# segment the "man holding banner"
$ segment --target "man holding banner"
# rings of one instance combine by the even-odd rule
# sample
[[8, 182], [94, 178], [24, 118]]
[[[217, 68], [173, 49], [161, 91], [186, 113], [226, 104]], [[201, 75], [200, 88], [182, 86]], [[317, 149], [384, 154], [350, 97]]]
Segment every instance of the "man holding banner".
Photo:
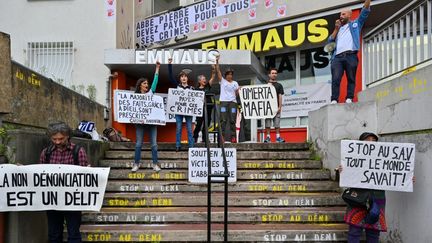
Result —
[[276, 81], [277, 76], [278, 72], [276, 68], [271, 68], [268, 74], [269, 78], [268, 83], [273, 85], [276, 90], [277, 100], [278, 104], [278, 108], [277, 113], [274, 118], [269, 118], [265, 119], [266, 135], [266, 139], [263, 141], [266, 143], [270, 143], [271, 141], [270, 134], [272, 120], [275, 128], [276, 134], [276, 142], [280, 143], [284, 143], [285, 141], [284, 139], [280, 137], [280, 121], [281, 115], [282, 101], [282, 97], [284, 94], [284, 90], [282, 85]]
[[[70, 142], [71, 128], [63, 122], [49, 124], [47, 130], [47, 134], [50, 138], [52, 145], [49, 146], [42, 151], [40, 157], [40, 163], [49, 164], [64, 164], [85, 166], [89, 165], [85, 149]], [[68, 243], [81, 243], [81, 237], [80, 229], [81, 221], [81, 211], [60, 211], [51, 210], [47, 211], [48, 225], [48, 234], [50, 243], [63, 243], [63, 227], [65, 220], [67, 225], [68, 239]]]

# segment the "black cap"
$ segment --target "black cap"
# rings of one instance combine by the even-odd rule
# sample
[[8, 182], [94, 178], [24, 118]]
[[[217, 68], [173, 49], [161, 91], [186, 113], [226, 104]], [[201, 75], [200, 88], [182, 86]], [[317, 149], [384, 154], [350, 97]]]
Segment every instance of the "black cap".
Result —
[[369, 132], [365, 132], [361, 134], [359, 138], [359, 140], [361, 140], [362, 141], [367, 139], [367, 137], [371, 136], [375, 138], [377, 142], [378, 140], [378, 136], [376, 134]]

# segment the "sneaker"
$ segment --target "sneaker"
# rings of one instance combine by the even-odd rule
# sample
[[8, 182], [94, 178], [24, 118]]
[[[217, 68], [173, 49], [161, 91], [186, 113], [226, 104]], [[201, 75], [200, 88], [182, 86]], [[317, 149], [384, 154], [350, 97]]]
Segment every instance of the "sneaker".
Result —
[[134, 163], [131, 170], [133, 172], [137, 172], [140, 167], [140, 164], [138, 163]]
[[181, 149], [181, 147], [176, 147], [176, 152], [179, 152]]
[[231, 139], [231, 143], [237, 143], [237, 142], [235, 137], [232, 137]]
[[277, 144], [278, 143], [285, 143], [285, 140], [283, 138], [279, 137], [276, 139]]
[[271, 139], [268, 135], [264, 141], [264, 143], [270, 143], [271, 141]]
[[152, 164], [152, 167], [154, 171], [159, 172], [161, 169], [159, 165], [157, 164]]
[[338, 102], [336, 100], [332, 100], [330, 104], [337, 104]]
[[352, 103], [352, 99], [348, 98], [349, 99], [346, 99], [345, 103], [349, 103], [347, 104]]

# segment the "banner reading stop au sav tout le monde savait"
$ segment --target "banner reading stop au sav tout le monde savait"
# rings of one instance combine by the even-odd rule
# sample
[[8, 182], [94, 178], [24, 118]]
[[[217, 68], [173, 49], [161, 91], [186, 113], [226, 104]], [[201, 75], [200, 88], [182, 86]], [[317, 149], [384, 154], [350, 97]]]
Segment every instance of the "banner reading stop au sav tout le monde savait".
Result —
[[99, 211], [102, 205], [110, 168], [94, 168], [71, 165], [55, 164], [40, 164], [21, 166], [10, 164], [0, 165], [0, 211], [32, 211], [55, 210], [80, 211]]
[[368, 188], [373, 189], [413, 192], [413, 184], [412, 180], [414, 175], [415, 153], [415, 144], [407, 143], [372, 142], [352, 140], [341, 140], [341, 164], [343, 168], [340, 178], [340, 187]]

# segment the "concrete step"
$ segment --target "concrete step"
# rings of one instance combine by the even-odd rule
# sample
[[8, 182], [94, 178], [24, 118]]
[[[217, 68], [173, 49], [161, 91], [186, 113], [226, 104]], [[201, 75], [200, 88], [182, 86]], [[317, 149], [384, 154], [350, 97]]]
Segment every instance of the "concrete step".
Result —
[[[269, 171], [245, 170], [241, 170], [237, 172], [237, 179], [240, 180], [282, 180], [280, 181], [289, 180], [330, 180], [330, 171], [325, 169], [321, 170], [276, 170]], [[170, 180], [188, 180], [188, 170], [180, 170], [164, 169], [159, 172], [155, 172], [151, 169], [141, 169], [135, 173], [128, 170], [120, 170], [116, 169], [110, 171], [109, 179], [123, 179], [146, 180], [161, 180], [165, 179]]]
[[[82, 218], [83, 224], [92, 224], [90, 223], [102, 224], [106, 223], [111, 224], [127, 223], [136, 224], [150, 223], [154, 224], [185, 223], [207, 223], [207, 207], [165, 207], [163, 208], [104, 208], [99, 212], [87, 212], [83, 213]], [[229, 207], [228, 212], [228, 221], [230, 224], [241, 223], [246, 224], [269, 223], [326, 223], [343, 222], [343, 218], [345, 213], [345, 207], [302, 208], [271, 208], [253, 207], [245, 208]], [[217, 208], [212, 208], [212, 214], [211, 219], [213, 223], [223, 223], [224, 219], [224, 210], [222, 206]]]
[[[242, 181], [238, 181], [235, 183], [230, 183], [227, 189], [231, 192], [313, 192], [334, 191], [338, 189], [338, 183], [331, 181], [273, 181], [269, 182], [261, 181], [262, 182], [254, 181], [248, 182]], [[207, 191], [207, 184], [194, 184], [182, 181], [154, 181], [124, 180], [118, 180], [114, 181], [108, 181], [106, 192], [161, 192], [167, 188], [173, 189], [179, 192], [200, 192]], [[224, 191], [223, 184], [219, 183], [212, 186], [212, 191]]]
[[[228, 205], [231, 207], [311, 207], [334, 206], [345, 206], [344, 202], [341, 198], [341, 194], [337, 192], [303, 193], [296, 193], [292, 192], [288, 193], [261, 193], [230, 193], [228, 197]], [[160, 193], [106, 193], [103, 204], [104, 207], [137, 207], [141, 208], [154, 207], [194, 207], [207, 206], [207, 192], [181, 193], [174, 193], [167, 191]], [[224, 202], [223, 192], [213, 192], [211, 196], [212, 206], [223, 206]]]
[[[84, 242], [183, 242], [207, 242], [207, 224], [169, 224], [159, 225], [137, 224], [130, 225], [126, 224], [106, 225], [101, 225], [85, 225], [81, 226], [81, 230]], [[258, 224], [254, 225], [246, 224], [230, 224], [228, 227], [228, 242], [259, 242], [263, 241], [284, 242], [296, 242], [300, 241], [317, 242], [342, 242], [347, 240], [347, 224], [290, 224], [289, 226], [282, 224]], [[217, 242], [223, 241], [223, 224], [212, 224], [211, 242]]]
[[[259, 160], [246, 159], [242, 160], [237, 160], [237, 168], [240, 169], [272, 170], [277, 169], [319, 169], [323, 167], [321, 161], [313, 160], [275, 160], [265, 159]], [[178, 160], [174, 159], [160, 159], [159, 163], [162, 169], [188, 169], [188, 163], [187, 159]], [[134, 159], [113, 159], [109, 160], [105, 159], [100, 161], [99, 165], [103, 167], [120, 168], [131, 168], [131, 163]], [[141, 161], [141, 168], [151, 169], [151, 162], [149, 158]]]
[[[310, 159], [312, 153], [308, 151], [288, 151], [284, 152], [278, 151], [277, 152], [271, 151], [237, 151], [237, 160], [243, 159], [254, 160], [260, 160], [264, 159], [269, 160], [297, 159], [304, 160]], [[130, 159], [131, 162], [134, 157], [134, 151], [114, 150], [110, 150], [105, 153], [105, 159]], [[175, 152], [171, 151], [159, 151], [158, 156], [161, 160], [168, 159], [183, 159], [188, 160], [188, 152], [186, 151]], [[148, 151], [141, 151], [141, 159], [151, 159], [151, 153]]]
[[[291, 150], [308, 150], [310, 146], [306, 143], [237, 143], [235, 144], [228, 143], [224, 144], [224, 148], [237, 148], [238, 151], [249, 151], [270, 150], [274, 151], [279, 150], [284, 150], [282, 151]], [[135, 150], [135, 143], [131, 142], [110, 142], [110, 150]], [[175, 143], [158, 143], [158, 151], [175, 150]], [[143, 150], [150, 150], [151, 148], [150, 143], [144, 143], [142, 149]], [[203, 143], [199, 143], [194, 146], [200, 148], [205, 147]], [[211, 143], [209, 147], [217, 147], [217, 143]], [[182, 147], [186, 149], [188, 144], [183, 144]]]

